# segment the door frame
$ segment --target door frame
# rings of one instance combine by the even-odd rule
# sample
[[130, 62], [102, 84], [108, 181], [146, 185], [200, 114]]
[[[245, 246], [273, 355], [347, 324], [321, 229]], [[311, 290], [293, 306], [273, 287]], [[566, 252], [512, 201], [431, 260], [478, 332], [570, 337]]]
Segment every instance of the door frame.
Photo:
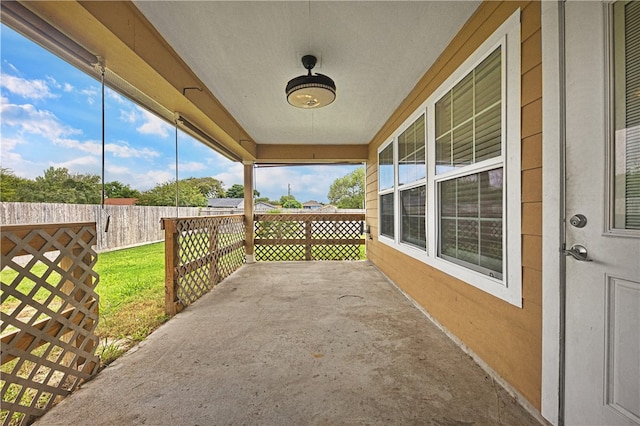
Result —
[[[564, 1], [541, 2], [542, 86], [542, 121], [543, 125], [542, 142], [543, 167], [542, 180], [542, 214], [543, 218], [542, 245], [542, 364], [541, 414], [553, 425], [560, 425], [564, 423], [563, 413], [564, 399], [564, 334], [566, 259], [562, 252], [565, 242], [565, 158], [566, 136], [565, 97], [566, 91], [564, 57], [565, 52], [564, 39]], [[545, 188], [555, 188], [547, 192]]]

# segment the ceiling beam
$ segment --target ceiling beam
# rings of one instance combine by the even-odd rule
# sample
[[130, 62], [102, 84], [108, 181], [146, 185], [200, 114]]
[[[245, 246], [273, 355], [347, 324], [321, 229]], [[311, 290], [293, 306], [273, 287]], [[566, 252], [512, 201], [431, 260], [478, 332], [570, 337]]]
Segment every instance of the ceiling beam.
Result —
[[258, 144], [256, 163], [333, 163], [338, 162], [361, 163], [366, 161], [368, 157], [368, 145], [303, 145], [281, 144]]

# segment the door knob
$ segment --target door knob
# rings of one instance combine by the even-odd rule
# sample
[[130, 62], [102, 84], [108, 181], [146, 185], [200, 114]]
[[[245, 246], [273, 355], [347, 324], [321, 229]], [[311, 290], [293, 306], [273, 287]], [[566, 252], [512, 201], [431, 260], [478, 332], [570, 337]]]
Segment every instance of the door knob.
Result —
[[564, 256], [570, 256], [579, 261], [583, 261], [590, 262], [593, 260], [588, 257], [588, 252], [585, 247], [581, 245], [575, 244], [571, 248], [567, 250], [567, 249], [563, 250]]

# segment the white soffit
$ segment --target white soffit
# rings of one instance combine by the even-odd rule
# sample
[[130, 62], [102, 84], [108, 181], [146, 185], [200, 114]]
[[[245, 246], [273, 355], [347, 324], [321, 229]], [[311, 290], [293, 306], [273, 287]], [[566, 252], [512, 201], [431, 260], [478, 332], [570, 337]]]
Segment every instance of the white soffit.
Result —
[[[257, 143], [350, 144], [367, 144], [424, 74], [479, 5], [479, 1], [226, 1], [136, 1], [135, 5]], [[320, 58], [314, 71], [329, 76], [337, 83], [337, 100], [332, 104], [319, 110], [303, 110], [292, 107], [286, 101], [284, 90], [288, 80], [305, 73], [299, 61], [301, 54], [314, 54]]]

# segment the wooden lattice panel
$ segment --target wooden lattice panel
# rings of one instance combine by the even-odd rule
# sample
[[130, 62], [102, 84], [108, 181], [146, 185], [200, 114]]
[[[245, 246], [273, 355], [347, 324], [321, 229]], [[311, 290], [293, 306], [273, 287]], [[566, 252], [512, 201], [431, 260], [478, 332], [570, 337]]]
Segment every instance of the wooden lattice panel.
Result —
[[360, 246], [365, 243], [362, 237], [363, 231], [362, 226], [364, 218], [364, 214], [328, 214], [263, 214], [255, 215], [254, 230], [255, 258], [259, 261], [304, 260], [360, 260]]
[[98, 296], [94, 291], [100, 279], [94, 269], [98, 256], [92, 248], [96, 243], [96, 223], [75, 223], [75, 224], [3, 226], [0, 232], [2, 250], [1, 315], [0, 328], [2, 346], [1, 353], [2, 375], [0, 381], [2, 405], [1, 410], [2, 424], [26, 424], [42, 414], [56, 402], [71, 392], [83, 381], [95, 374], [99, 366], [99, 358], [94, 354], [99, 340], [94, 331], [98, 323]]
[[166, 274], [166, 314], [172, 315], [184, 307], [192, 303], [241, 266], [244, 262], [245, 229], [243, 215], [196, 217], [172, 219], [163, 219], [163, 226], [165, 230]]

